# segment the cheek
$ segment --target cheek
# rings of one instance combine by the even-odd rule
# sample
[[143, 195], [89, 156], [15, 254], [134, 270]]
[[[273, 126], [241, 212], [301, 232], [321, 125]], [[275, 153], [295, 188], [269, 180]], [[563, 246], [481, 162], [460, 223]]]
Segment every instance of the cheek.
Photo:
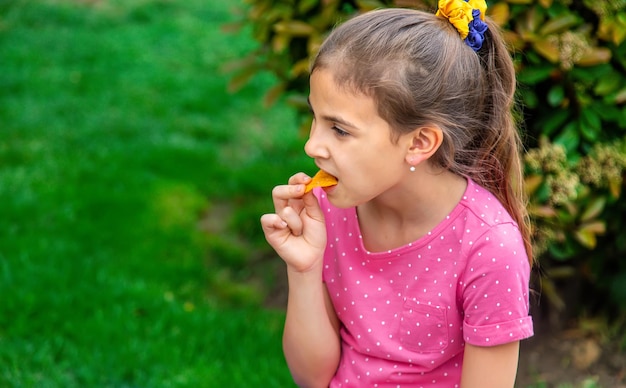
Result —
[[360, 205], [374, 198], [376, 191], [374, 185], [375, 180], [370, 176], [357, 173], [353, 171], [353, 172], [344, 173], [342, 179], [340, 179], [339, 184], [327, 192], [328, 199], [335, 207], [342, 208], [347, 208]]
[[340, 193], [343, 198], [353, 206], [359, 205], [369, 201], [384, 192], [388, 185], [383, 176], [366, 171], [361, 173], [352, 175], [348, 182], [347, 180]]

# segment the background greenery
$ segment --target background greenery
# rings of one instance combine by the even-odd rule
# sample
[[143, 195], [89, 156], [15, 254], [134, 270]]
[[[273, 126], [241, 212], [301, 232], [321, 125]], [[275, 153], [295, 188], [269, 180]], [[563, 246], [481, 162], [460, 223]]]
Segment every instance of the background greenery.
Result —
[[[624, 172], [626, 162], [626, 0], [489, 0], [487, 14], [501, 26], [515, 62], [519, 85], [518, 90], [525, 147], [526, 186], [530, 201], [529, 210], [535, 226], [533, 244], [538, 270], [545, 276], [535, 284], [545, 300], [543, 312], [553, 323], [561, 324], [571, 318], [600, 315], [615, 323], [617, 332], [626, 329], [626, 265], [623, 258], [626, 253], [625, 207], [620, 198], [624, 189]], [[260, 72], [268, 72], [277, 76], [277, 81], [265, 94], [268, 103], [284, 96], [299, 113], [303, 129], [310, 121], [306, 104], [308, 65], [325, 36], [336, 24], [360, 12], [392, 6], [407, 7], [435, 12], [437, 0], [245, 0], [250, 6], [242, 17], [240, 25], [253, 26], [252, 35], [261, 44], [246, 57], [228, 65], [235, 75], [229, 85], [235, 89]]]
[[265, 289], [260, 286], [271, 280], [271, 271], [259, 272], [259, 266], [244, 260], [264, 260], [253, 252], [260, 243], [258, 221], [262, 209], [268, 209], [270, 189], [292, 171], [307, 167], [293, 123], [293, 113], [283, 108], [266, 109], [259, 102], [271, 76], [260, 76], [235, 97], [227, 93], [227, 77], [218, 70], [221, 62], [240, 56], [255, 45], [247, 35], [225, 36], [219, 26], [232, 19], [233, 2], [192, 0], [182, 2], [129, 0], [102, 1], [0, 1], [0, 387], [129, 387], [288, 386], [291, 381], [280, 350], [283, 312], [261, 309]]

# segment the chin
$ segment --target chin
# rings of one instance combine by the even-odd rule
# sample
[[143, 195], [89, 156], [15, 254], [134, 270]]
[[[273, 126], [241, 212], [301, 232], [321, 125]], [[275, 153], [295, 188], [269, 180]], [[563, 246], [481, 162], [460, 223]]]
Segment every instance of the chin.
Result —
[[331, 193], [327, 193], [327, 196], [328, 200], [334, 207], [342, 209], [350, 208], [358, 206], [360, 203], [350, 200], [344, 197], [340, 197]]

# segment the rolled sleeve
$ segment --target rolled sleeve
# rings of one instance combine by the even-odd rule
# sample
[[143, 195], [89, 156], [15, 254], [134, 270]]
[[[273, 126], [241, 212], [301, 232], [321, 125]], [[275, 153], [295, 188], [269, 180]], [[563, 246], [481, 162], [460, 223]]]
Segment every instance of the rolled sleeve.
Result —
[[480, 346], [494, 346], [527, 338], [533, 335], [533, 326], [532, 319], [529, 315], [529, 287], [530, 267], [521, 236], [515, 224], [509, 223], [491, 227], [475, 244], [462, 277], [462, 300], [464, 313], [463, 334], [465, 342]]

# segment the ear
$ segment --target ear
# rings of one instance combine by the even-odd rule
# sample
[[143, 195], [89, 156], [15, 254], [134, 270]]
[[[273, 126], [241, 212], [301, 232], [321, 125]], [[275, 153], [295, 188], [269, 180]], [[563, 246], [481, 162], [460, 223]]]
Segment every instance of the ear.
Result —
[[435, 125], [417, 128], [407, 136], [408, 145], [406, 158], [406, 162], [412, 166], [414, 166], [428, 159], [436, 152], [443, 142], [443, 131]]

